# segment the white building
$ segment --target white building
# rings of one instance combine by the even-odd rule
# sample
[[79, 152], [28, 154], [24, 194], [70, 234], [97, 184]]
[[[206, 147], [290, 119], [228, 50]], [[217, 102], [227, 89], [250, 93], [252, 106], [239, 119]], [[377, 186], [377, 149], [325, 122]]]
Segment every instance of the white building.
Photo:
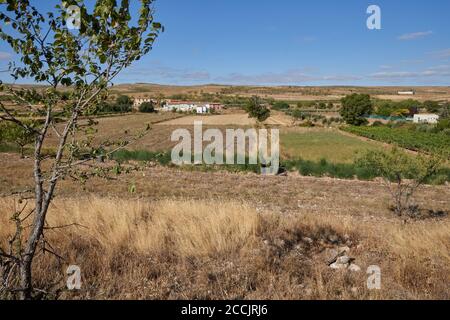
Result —
[[414, 90], [411, 90], [407, 91], [398, 91], [398, 95], [415, 95], [415, 91]]
[[151, 98], [134, 98], [133, 106], [134, 108], [138, 108], [141, 105], [146, 102], [153, 103], [151, 102], [155, 103], [154, 102]]
[[217, 111], [222, 109], [224, 105], [217, 103], [198, 103], [182, 101], [173, 101], [167, 100], [165, 106], [161, 109], [164, 111], [171, 111], [175, 110], [176, 111], [187, 112], [194, 111], [198, 114], [204, 114], [208, 113], [212, 110]]
[[414, 123], [424, 123], [435, 124], [438, 122], [439, 118], [439, 116], [435, 114], [415, 114], [413, 120]]
[[178, 103], [173, 102], [169, 102], [163, 107], [163, 111], [173, 111], [173, 110], [177, 111], [186, 112], [196, 110], [197, 106], [196, 104], [188, 102], [176, 102]]

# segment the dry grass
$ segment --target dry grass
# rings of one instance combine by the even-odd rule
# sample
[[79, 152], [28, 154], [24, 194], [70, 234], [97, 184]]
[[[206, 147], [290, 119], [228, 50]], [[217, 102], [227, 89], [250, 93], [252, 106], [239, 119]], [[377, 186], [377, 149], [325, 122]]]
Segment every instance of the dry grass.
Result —
[[[450, 222], [448, 218], [434, 219], [404, 223], [400, 220], [369, 216], [339, 215], [327, 213], [294, 213], [282, 214], [268, 210], [262, 210], [246, 202], [225, 200], [172, 200], [147, 201], [136, 199], [103, 198], [91, 196], [84, 199], [57, 199], [51, 207], [48, 218], [48, 226], [68, 225], [75, 222], [83, 226], [49, 230], [46, 237], [59, 253], [63, 254], [67, 259], [61, 267], [50, 254], [40, 254], [35, 265], [36, 283], [40, 287], [61, 277], [58, 286], [62, 287], [65, 267], [69, 264], [80, 265], [83, 276], [83, 289], [78, 292], [61, 291], [52, 298], [145, 299], [403, 299], [450, 299], [448, 277], [450, 273]], [[344, 245], [350, 246], [350, 255], [363, 270], [358, 272], [332, 270], [327, 266], [325, 256], [328, 249]], [[14, 210], [14, 198], [1, 198], [0, 203], [0, 241], [3, 245], [12, 228], [8, 218]], [[380, 265], [382, 272], [382, 290], [367, 290], [365, 269], [370, 265]], [[337, 239], [337, 243], [330, 240], [331, 235]], [[313, 242], [306, 241], [305, 237], [311, 238]]]

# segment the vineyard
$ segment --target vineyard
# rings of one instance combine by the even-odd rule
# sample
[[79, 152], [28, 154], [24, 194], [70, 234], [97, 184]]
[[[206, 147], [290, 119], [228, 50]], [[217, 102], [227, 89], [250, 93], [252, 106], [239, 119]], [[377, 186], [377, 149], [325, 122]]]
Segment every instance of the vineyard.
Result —
[[397, 145], [404, 148], [415, 151], [424, 151], [429, 153], [442, 152], [450, 152], [450, 136], [442, 133], [432, 133], [415, 131], [404, 128], [374, 127], [363, 127], [350, 126], [342, 128], [342, 130], [371, 139]]

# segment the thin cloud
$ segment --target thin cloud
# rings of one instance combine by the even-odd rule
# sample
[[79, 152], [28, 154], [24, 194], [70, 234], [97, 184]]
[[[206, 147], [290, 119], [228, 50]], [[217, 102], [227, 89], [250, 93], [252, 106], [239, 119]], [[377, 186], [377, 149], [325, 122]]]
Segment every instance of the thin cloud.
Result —
[[369, 78], [380, 80], [390, 80], [409, 79], [413, 79], [418, 80], [426, 78], [435, 77], [450, 77], [450, 66], [446, 65], [439, 65], [441, 66], [430, 67], [425, 70], [421, 71], [403, 71], [383, 72], [379, 72], [369, 75]]
[[252, 85], [250, 84], [265, 85], [279, 85], [296, 84], [320, 81], [330, 81], [334, 82], [338, 81], [343, 82], [363, 79], [361, 77], [350, 75], [319, 75], [306, 72], [305, 69], [293, 69], [278, 73], [270, 72], [250, 75], [239, 73], [233, 73], [226, 76], [216, 78], [215, 80], [222, 83], [243, 84]]
[[164, 66], [158, 63], [154, 65], [145, 67], [136, 67], [130, 68], [126, 70], [125, 74], [135, 76], [139, 78], [157, 80], [165, 80], [177, 82], [190, 81], [209, 81], [211, 77], [209, 72], [200, 70], [182, 69], [175, 68]]
[[399, 40], [405, 41], [418, 39], [426, 37], [434, 33], [431, 31], [426, 31], [424, 32], [419, 32], [404, 34], [398, 37]]
[[431, 55], [436, 58], [443, 59], [450, 58], [450, 48], [447, 49], [439, 50], [438, 51], [430, 52]]
[[8, 60], [13, 56], [10, 53], [6, 52], [0, 51], [0, 60]]

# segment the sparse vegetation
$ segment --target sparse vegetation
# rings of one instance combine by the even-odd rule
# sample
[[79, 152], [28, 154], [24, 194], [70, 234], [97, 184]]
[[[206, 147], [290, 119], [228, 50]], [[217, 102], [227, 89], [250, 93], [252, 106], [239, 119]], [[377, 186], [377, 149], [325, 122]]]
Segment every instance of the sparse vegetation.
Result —
[[425, 182], [437, 173], [442, 163], [442, 159], [436, 156], [431, 157], [422, 155], [414, 157], [410, 156], [394, 147], [390, 152], [378, 151], [371, 151], [362, 156], [358, 160], [358, 164], [362, 167], [373, 171], [377, 176], [382, 177], [392, 197], [393, 203], [393, 209], [396, 214], [400, 216], [404, 214], [415, 217], [418, 213], [417, 207], [414, 201], [414, 194]]
[[[84, 284], [81, 291], [64, 291], [65, 282], [60, 272], [61, 266], [48, 255], [41, 254], [36, 260], [36, 281], [42, 284], [53, 283], [56, 294], [46, 298], [73, 299], [406, 299], [449, 299], [449, 293], [446, 283], [450, 262], [448, 255], [450, 227], [448, 218], [404, 225], [399, 220], [379, 217], [369, 220], [344, 212], [337, 214], [325, 211], [320, 214], [304, 211], [301, 216], [281, 215], [246, 202], [227, 200], [163, 200], [151, 202], [135, 199], [89, 197], [82, 200], [69, 198], [56, 200], [50, 209], [48, 226], [75, 224], [69, 228], [52, 230], [47, 239], [55, 244], [54, 250], [70, 253], [70, 261], [82, 267]], [[326, 253], [332, 245], [349, 247], [351, 255], [362, 268], [361, 272], [331, 270], [326, 263]], [[0, 199], [0, 242], [14, 229], [7, 215], [14, 209], [14, 198]], [[382, 290], [367, 290], [365, 268], [376, 263], [383, 271]], [[335, 244], [329, 239], [337, 239]], [[433, 264], [425, 263], [433, 259]]]

